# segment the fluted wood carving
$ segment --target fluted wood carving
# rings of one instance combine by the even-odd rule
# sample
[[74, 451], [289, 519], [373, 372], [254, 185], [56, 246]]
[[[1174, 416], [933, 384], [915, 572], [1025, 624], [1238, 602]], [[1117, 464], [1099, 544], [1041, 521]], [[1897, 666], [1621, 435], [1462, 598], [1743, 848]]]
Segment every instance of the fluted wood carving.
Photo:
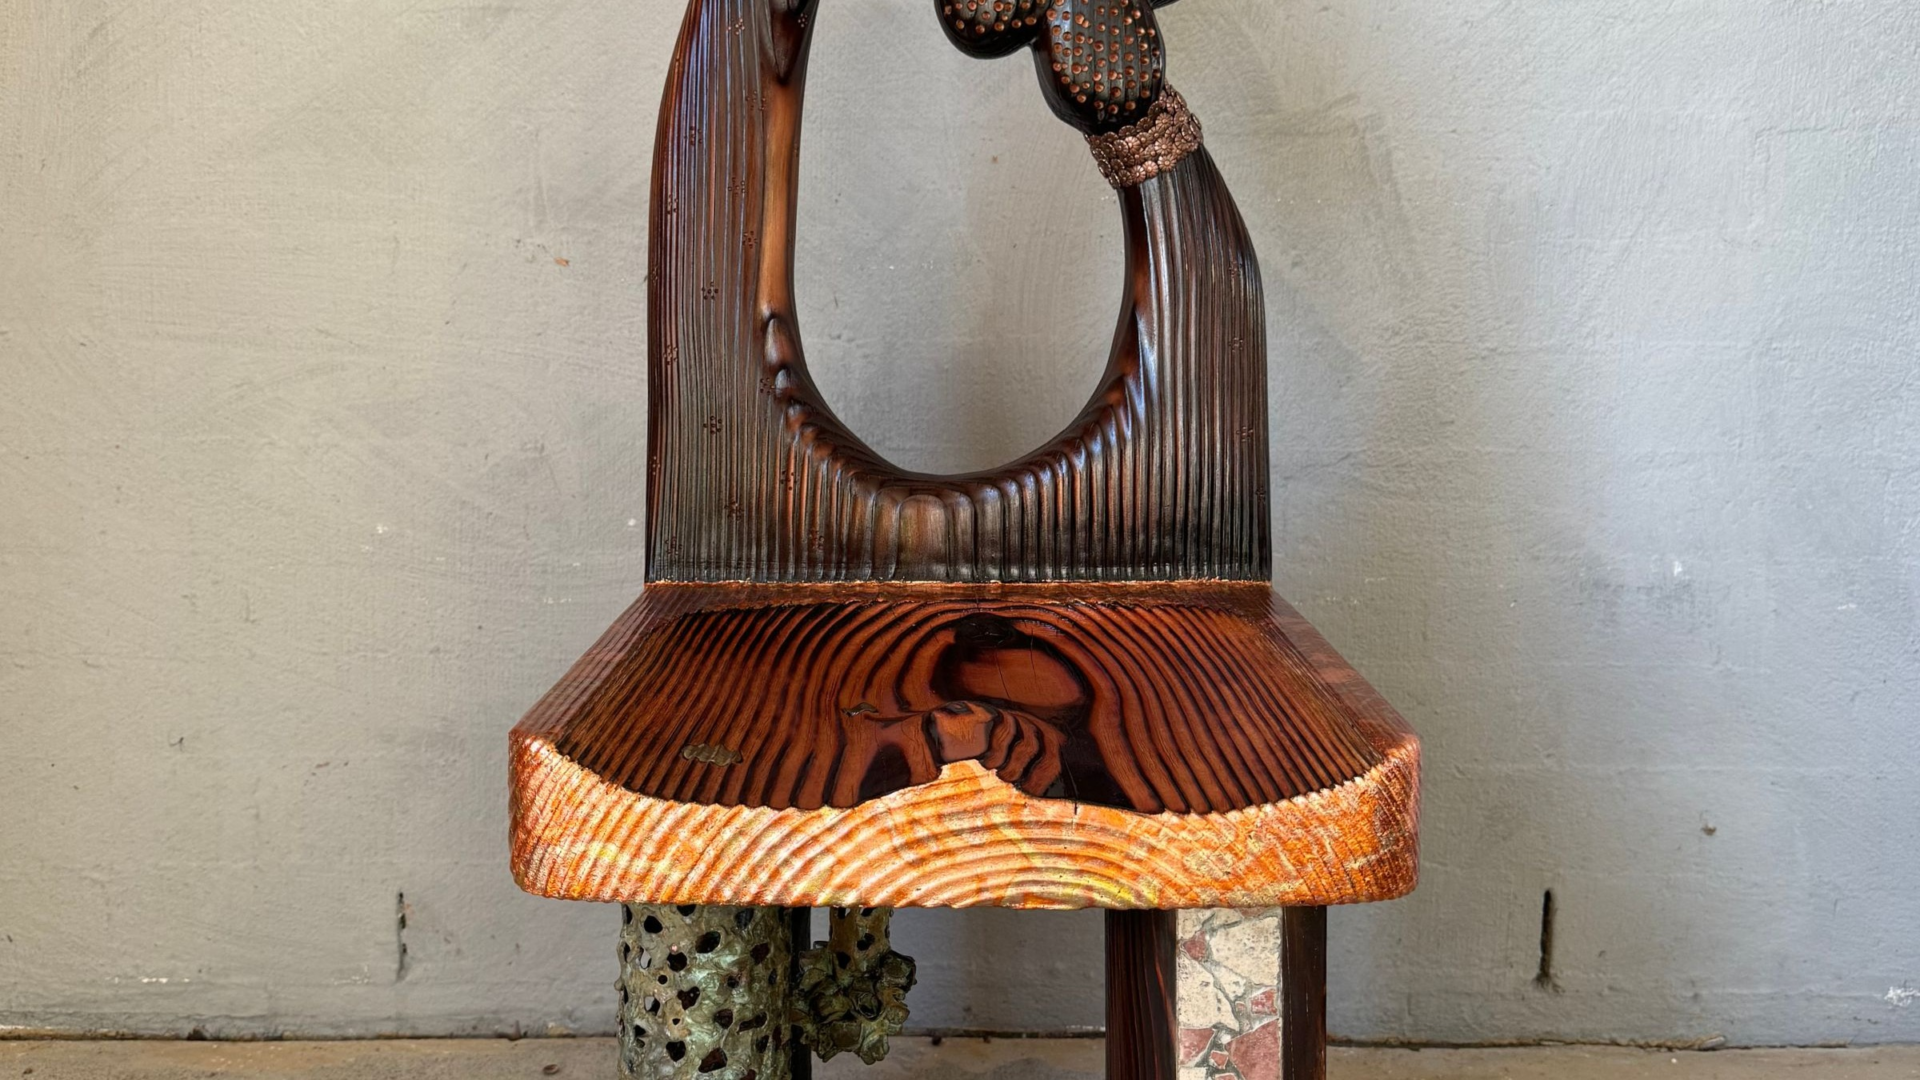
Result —
[[[778, 0], [694, 0], [662, 110], [654, 178], [649, 326], [652, 400], [649, 579], [683, 581], [961, 581], [1269, 578], [1264, 321], [1258, 268], [1242, 220], [1203, 147], [1154, 178], [1119, 192], [1125, 232], [1126, 298], [1106, 372], [1081, 415], [1058, 437], [1004, 469], [949, 478], [912, 474], [885, 463], [839, 422], [809, 379], [792, 295], [799, 131], [813, 2], [790, 7]], [[1039, 52], [1051, 87], [1053, 57], [1073, 56], [1156, 43], [1131, 92], [1125, 67], [1088, 85], [1084, 106], [1069, 88], [1051, 96], [1089, 131], [1111, 131], [1105, 112], [1143, 116], [1160, 89], [1157, 37], [1147, 9], [1129, 26], [1102, 1], [1049, 6], [1044, 39], [1097, 38]]]

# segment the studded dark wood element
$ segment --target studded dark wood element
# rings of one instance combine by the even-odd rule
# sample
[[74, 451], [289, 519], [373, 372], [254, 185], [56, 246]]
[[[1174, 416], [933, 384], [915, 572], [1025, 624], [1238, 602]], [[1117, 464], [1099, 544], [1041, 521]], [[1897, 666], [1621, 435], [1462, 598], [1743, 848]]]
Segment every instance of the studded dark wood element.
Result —
[[1007, 55], [1023, 47], [1031, 46], [1041, 39], [1051, 21], [1049, 12], [1057, 5], [1051, 0], [934, 0], [942, 25], [957, 48], [975, 57], [990, 58]]
[[[1416, 871], [1418, 743], [1399, 718], [1270, 587], [1264, 319], [1257, 262], [1232, 198], [1204, 146], [1156, 159], [1159, 171], [1120, 188], [1126, 290], [1107, 369], [1079, 418], [1049, 443], [1002, 469], [956, 476], [913, 474], [885, 463], [836, 420], [808, 376], [792, 295], [798, 141], [814, 0], [690, 0], [660, 116], [655, 158], [649, 286], [649, 586], [636, 603], [513, 732], [513, 872], [527, 890], [567, 898], [701, 904], [1158, 908], [1328, 904], [1392, 898], [1412, 889]], [[1082, 60], [1042, 79], [1070, 121], [1100, 140], [1166, 102], [1157, 29], [1145, 0], [1007, 2], [987, 24], [976, 6], [948, 34], [980, 56], [1019, 48]]]
[[1089, 134], [1113, 130], [1136, 121], [1160, 95], [1164, 74], [1164, 51], [1151, 7], [1140, 0], [1056, 0], [1049, 8], [1045, 35], [1035, 55], [1042, 86], [1051, 107], [1062, 119]]
[[972, 56], [988, 58], [1006, 55], [1024, 46], [1033, 50], [1043, 90], [1051, 107], [1062, 119], [1089, 134], [1108, 132], [1137, 121], [1160, 96], [1164, 77], [1164, 49], [1152, 10], [1170, 1], [1151, 4], [1138, 0], [935, 0], [935, 8], [951, 42]]

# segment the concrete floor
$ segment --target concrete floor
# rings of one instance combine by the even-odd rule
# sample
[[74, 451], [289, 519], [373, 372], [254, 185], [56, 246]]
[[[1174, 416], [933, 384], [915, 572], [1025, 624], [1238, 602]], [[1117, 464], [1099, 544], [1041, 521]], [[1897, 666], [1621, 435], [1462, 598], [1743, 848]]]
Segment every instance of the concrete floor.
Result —
[[[195, 1080], [224, 1077], [251, 1080], [535, 1080], [551, 1076], [612, 1080], [613, 1043], [603, 1039], [555, 1039], [234, 1043], [147, 1041], [0, 1042], [0, 1080], [28, 1076], [36, 1080]], [[1920, 1047], [1851, 1049], [1677, 1052], [1585, 1047], [1456, 1050], [1334, 1049], [1329, 1080], [1634, 1080], [1657, 1077], [1663, 1080], [1920, 1080]], [[1103, 1047], [1098, 1040], [1009, 1040], [947, 1039], [937, 1046], [924, 1039], [900, 1039], [888, 1061], [870, 1070], [845, 1057], [816, 1070], [817, 1080], [1098, 1080]]]

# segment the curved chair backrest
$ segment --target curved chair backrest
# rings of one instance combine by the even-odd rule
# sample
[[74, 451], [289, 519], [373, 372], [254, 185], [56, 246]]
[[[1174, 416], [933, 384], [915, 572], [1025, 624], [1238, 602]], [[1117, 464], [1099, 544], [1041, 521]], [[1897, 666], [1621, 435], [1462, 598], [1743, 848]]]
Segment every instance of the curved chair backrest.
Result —
[[[1105, 169], [1118, 188], [1125, 231], [1125, 298], [1108, 366], [1081, 415], [1053, 440], [1003, 469], [955, 476], [918, 475], [890, 466], [837, 420], [808, 376], [794, 304], [793, 261], [802, 101], [815, 0], [692, 0], [662, 108], [653, 179], [649, 329], [649, 581], [1008, 581], [1266, 579], [1270, 576], [1264, 317], [1258, 266], [1240, 215], [1204, 147], [1186, 145], [1167, 168]], [[1053, 108], [1089, 135], [1104, 168], [1103, 148], [1128, 150], [1146, 118], [1184, 108], [1161, 80], [1160, 46], [1150, 7], [1135, 0], [935, 0], [950, 39], [977, 56], [1033, 48]], [[982, 9], [1005, 14], [990, 25], [977, 16]], [[974, 22], [952, 16], [970, 5]]]

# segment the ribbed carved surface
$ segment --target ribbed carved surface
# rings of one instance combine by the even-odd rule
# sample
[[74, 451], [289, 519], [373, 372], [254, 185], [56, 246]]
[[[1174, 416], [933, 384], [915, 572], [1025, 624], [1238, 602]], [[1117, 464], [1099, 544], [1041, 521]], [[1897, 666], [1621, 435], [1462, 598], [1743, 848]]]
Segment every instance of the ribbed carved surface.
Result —
[[1121, 192], [1127, 294], [1108, 368], [1082, 415], [1058, 438], [1003, 470], [948, 478], [908, 474], [882, 461], [837, 421], [807, 376], [792, 301], [792, 238], [806, 12], [776, 13], [765, 0], [694, 0], [685, 29], [684, 56], [671, 77], [656, 155], [650, 322], [652, 410], [649, 575], [651, 580], [912, 580], [987, 581], [1269, 578], [1264, 325], [1258, 270], [1242, 220], [1204, 148], [1159, 177]]
[[680, 803], [643, 796], [605, 782], [559, 753], [541, 733], [522, 730], [513, 738], [513, 873], [522, 888], [541, 895], [580, 900], [711, 904], [1166, 908], [1341, 904], [1393, 899], [1412, 890], [1416, 876], [1417, 749], [1403, 744], [1369, 775], [1331, 791], [1229, 814], [1147, 814], [1026, 796], [971, 761], [948, 765], [939, 780], [845, 809], [796, 810]]
[[[514, 729], [512, 757], [513, 872], [529, 891], [576, 899], [787, 905], [1207, 907], [1346, 903], [1393, 898], [1413, 887], [1417, 860], [1418, 744], [1396, 713], [1285, 603], [1272, 597], [1258, 619], [1288, 680], [1327, 709], [1321, 720], [1360, 739], [1376, 765], [1324, 791], [1222, 811], [1145, 813], [1083, 801], [1032, 796], [974, 756], [941, 764], [936, 778], [842, 808], [752, 805], [724, 801], [744, 794], [763, 765], [806, 772], [845, 748], [836, 742], [815, 754], [791, 745], [784, 756], [766, 756], [749, 742], [679, 746], [664, 761], [690, 779], [699, 801], [654, 796], [611, 781], [572, 756], [647, 743], [681, 711], [786, 692], [745, 673], [683, 685], [684, 696], [619, 729], [602, 724], [604, 744], [589, 752], [575, 732], [616, 684], [632, 684], [621, 671], [663, 611], [637, 604]], [[1140, 767], [1232, 769], [1238, 781], [1284, 764], [1235, 758], [1243, 730], [1231, 712], [1241, 688], [1209, 675], [1218, 687], [1178, 720], [1199, 730], [1191, 743], [1170, 725], [1159, 738], [1121, 744], [1146, 753]], [[808, 592], [860, 603], [901, 588], [962, 591], [970, 586], [661, 586], [649, 594], [682, 593], [688, 611], [714, 602], [693, 593], [739, 594], [717, 606], [769, 609], [770, 594]], [[1008, 586], [1034, 592], [1228, 589], [1265, 595], [1265, 586], [1172, 586]], [[817, 673], [792, 675], [801, 686], [831, 686], [832, 662]], [[882, 726], [864, 709], [846, 719]]]
[[660, 585], [650, 588], [624, 621], [626, 642], [572, 709], [555, 747], [607, 780], [665, 799], [786, 808], [846, 807], [933, 779], [950, 762], [975, 759], [1026, 793], [1149, 812], [1207, 813], [1271, 803], [1339, 785], [1367, 772], [1382, 759], [1333, 692], [1271, 620], [1267, 586], [1168, 584], [1119, 586], [988, 586], [763, 587]]

